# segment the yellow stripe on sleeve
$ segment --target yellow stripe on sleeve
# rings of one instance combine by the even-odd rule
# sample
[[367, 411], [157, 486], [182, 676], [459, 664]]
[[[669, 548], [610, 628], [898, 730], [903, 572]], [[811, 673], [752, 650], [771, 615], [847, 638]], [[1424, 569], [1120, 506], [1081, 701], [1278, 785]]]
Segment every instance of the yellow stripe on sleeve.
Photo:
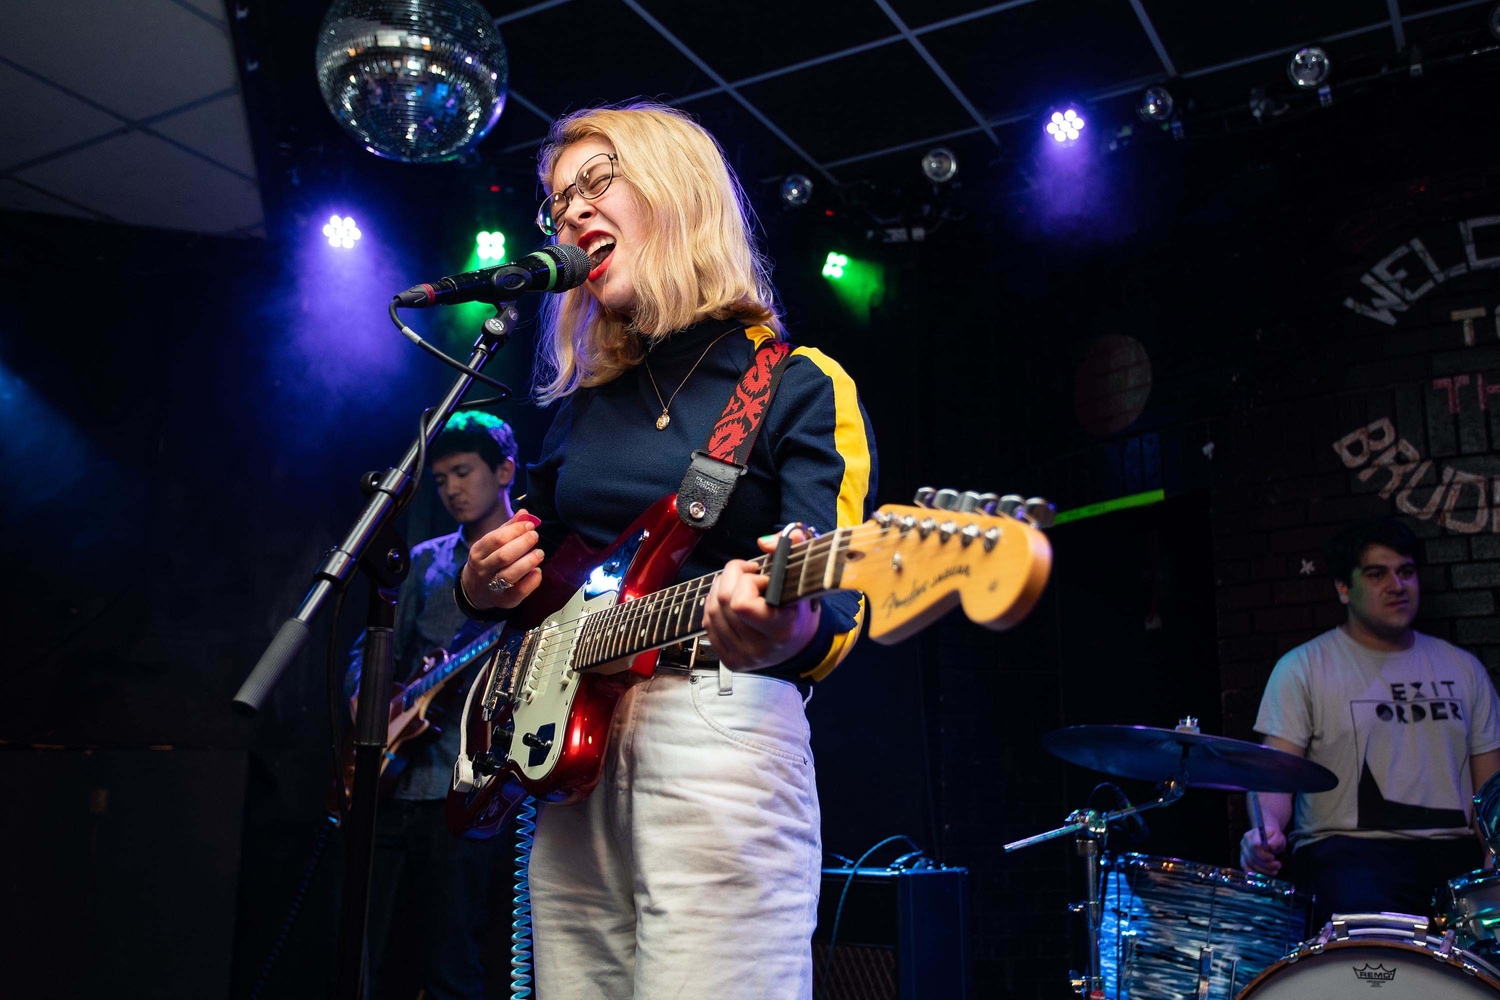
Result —
[[[835, 410], [835, 446], [844, 461], [844, 470], [836, 505], [837, 527], [849, 527], [864, 521], [864, 506], [869, 486], [871, 460], [864, 422], [859, 409], [856, 385], [839, 364], [815, 348], [798, 347], [791, 353], [806, 357], [833, 382]], [[848, 632], [835, 634], [828, 656], [804, 675], [816, 682], [827, 676], [849, 653], [861, 632], [864, 620], [865, 602], [861, 594], [854, 627]]]

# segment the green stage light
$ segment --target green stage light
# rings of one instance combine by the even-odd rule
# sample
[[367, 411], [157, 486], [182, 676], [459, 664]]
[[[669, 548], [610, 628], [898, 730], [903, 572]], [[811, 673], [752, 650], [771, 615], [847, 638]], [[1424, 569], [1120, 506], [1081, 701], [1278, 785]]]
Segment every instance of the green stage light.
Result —
[[477, 254], [480, 261], [485, 262], [495, 263], [505, 260], [505, 237], [503, 233], [498, 231], [491, 232], [482, 231], [477, 234]]
[[1125, 496], [1057, 513], [1054, 525], [1059, 526], [1072, 521], [1081, 520], [1124, 509], [1151, 505], [1166, 500], [1163, 488]]
[[821, 272], [823, 276], [834, 280], [841, 279], [845, 273], [845, 268], [848, 264], [848, 259], [846, 255], [835, 252], [829, 252]]

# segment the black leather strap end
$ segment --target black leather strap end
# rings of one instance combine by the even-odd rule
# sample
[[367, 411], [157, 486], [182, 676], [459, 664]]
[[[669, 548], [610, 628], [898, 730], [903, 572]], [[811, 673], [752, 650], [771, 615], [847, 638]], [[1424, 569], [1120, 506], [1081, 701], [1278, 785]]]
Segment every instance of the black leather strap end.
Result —
[[746, 473], [747, 467], [733, 464], [713, 458], [701, 449], [693, 452], [691, 463], [677, 492], [677, 508], [680, 519], [687, 525], [697, 530], [708, 530], [714, 526], [725, 508], [739, 478]]
[[781, 606], [784, 595], [784, 584], [788, 559], [792, 543], [788, 533], [782, 533], [778, 539], [777, 545], [771, 557], [767, 572], [769, 580], [765, 596], [766, 603], [773, 607]]

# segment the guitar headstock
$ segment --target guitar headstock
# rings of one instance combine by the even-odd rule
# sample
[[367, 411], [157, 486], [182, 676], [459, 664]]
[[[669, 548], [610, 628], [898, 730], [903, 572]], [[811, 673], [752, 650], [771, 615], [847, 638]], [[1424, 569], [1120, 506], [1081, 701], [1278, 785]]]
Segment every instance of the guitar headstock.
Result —
[[839, 587], [861, 591], [866, 595], [867, 634], [886, 645], [901, 640], [961, 603], [968, 618], [990, 629], [1003, 630], [1019, 622], [1037, 602], [1050, 572], [1051, 547], [1039, 528], [1051, 525], [1055, 509], [1044, 499], [923, 488], [912, 505], [881, 506], [872, 519], [850, 534]]

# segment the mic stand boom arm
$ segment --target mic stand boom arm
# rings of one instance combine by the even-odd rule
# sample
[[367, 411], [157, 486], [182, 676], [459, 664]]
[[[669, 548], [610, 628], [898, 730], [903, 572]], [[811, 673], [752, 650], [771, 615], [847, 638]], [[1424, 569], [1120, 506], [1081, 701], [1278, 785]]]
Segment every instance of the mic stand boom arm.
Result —
[[[356, 567], [373, 540], [404, 504], [404, 496], [417, 472], [418, 457], [437, 436], [475, 379], [469, 374], [461, 374], [435, 409], [435, 414], [424, 427], [425, 443], [414, 439], [398, 466], [387, 470], [373, 485], [367, 504], [345, 538], [330, 551], [314, 574], [313, 584], [296, 613], [284, 623], [234, 697], [234, 707], [246, 714], [256, 714], [310, 635], [311, 623], [334, 592], [347, 586]], [[506, 341], [519, 316], [513, 306], [507, 305], [494, 317], [486, 321], [466, 366], [477, 372]]]
[[298, 610], [281, 628], [233, 699], [237, 710], [255, 714], [311, 634], [311, 624], [331, 595], [346, 589], [357, 566], [371, 579], [365, 643], [354, 729], [355, 768], [346, 835], [346, 852], [339, 935], [335, 997], [339, 1000], [359, 1000], [365, 993], [366, 935], [380, 761], [388, 739], [388, 709], [394, 669], [394, 626], [397, 595], [409, 568], [409, 549], [393, 522], [409, 500], [422, 454], [441, 431], [482, 368], [508, 338], [519, 316], [514, 307], [508, 304], [484, 324], [468, 362], [396, 467], [364, 477], [361, 485], [370, 498], [349, 533], [326, 557], [314, 575], [314, 583]]

